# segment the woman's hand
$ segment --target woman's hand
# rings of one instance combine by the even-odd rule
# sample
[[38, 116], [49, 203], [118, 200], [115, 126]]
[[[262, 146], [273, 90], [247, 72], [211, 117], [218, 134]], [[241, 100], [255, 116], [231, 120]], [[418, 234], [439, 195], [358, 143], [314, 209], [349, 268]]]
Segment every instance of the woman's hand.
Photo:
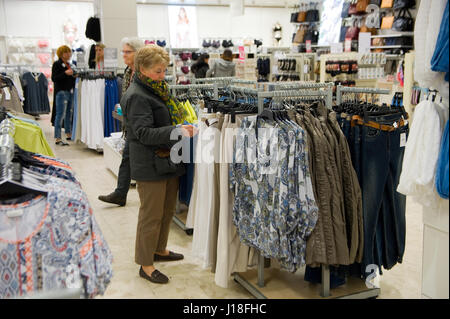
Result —
[[183, 136], [187, 137], [191, 137], [197, 134], [198, 132], [197, 128], [196, 128], [192, 125], [182, 125], [181, 127]]
[[73, 75], [73, 69], [69, 69], [65, 71], [65, 74], [69, 76]]

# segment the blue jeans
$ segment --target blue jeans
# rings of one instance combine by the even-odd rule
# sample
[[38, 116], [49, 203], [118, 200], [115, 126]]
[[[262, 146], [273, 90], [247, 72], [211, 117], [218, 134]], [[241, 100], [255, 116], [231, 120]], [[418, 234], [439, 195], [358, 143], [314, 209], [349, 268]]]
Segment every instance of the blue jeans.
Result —
[[[406, 197], [396, 191], [400, 176], [405, 148], [400, 146], [400, 139], [402, 134], [408, 136], [409, 130], [407, 125], [391, 132], [383, 131], [367, 126], [360, 126], [361, 135], [360, 155], [361, 185], [363, 205], [364, 240], [363, 274], [367, 265], [372, 264], [378, 265], [381, 272], [381, 264], [386, 269], [392, 268], [397, 262], [401, 263], [405, 248], [406, 230], [406, 220], [405, 215]], [[383, 124], [391, 125], [402, 116], [397, 114], [369, 118], [368, 120]]]
[[56, 138], [61, 138], [61, 132], [62, 122], [64, 118], [64, 126], [66, 134], [71, 134], [72, 120], [72, 94], [68, 91], [60, 91], [56, 94], [55, 101], [56, 113], [55, 117], [54, 136]]

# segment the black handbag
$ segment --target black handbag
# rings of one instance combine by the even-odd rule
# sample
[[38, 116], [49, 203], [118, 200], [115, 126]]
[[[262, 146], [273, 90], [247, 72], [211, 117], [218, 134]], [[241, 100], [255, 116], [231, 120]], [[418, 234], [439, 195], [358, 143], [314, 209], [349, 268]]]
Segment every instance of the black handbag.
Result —
[[379, 8], [381, 4], [381, 0], [370, 0], [370, 4], [377, 5]]
[[310, 7], [315, 9], [311, 9], [307, 11], [306, 20], [308, 22], [318, 22], [320, 19], [319, 15], [319, 11], [317, 8], [317, 3], [310, 3]]
[[409, 46], [413, 45], [413, 37], [409, 36], [405, 36], [403, 37], [398, 37], [386, 38], [385, 41], [385, 45], [388, 46], [398, 45]]
[[341, 18], [345, 18], [349, 17], [349, 10], [351, 3], [349, 2], [344, 2], [343, 5], [341, 14]]
[[414, 8], [416, 4], [416, 1], [414, 0], [395, 0], [393, 7], [395, 10], [400, 9], [407, 9]]
[[306, 32], [305, 39], [304, 37], [305, 42], [309, 40], [311, 41], [311, 44], [317, 44], [319, 37], [319, 31], [315, 30], [311, 28]]
[[290, 21], [291, 23], [296, 22], [297, 22], [298, 12], [293, 12], [295, 13], [291, 13], [291, 17]]
[[411, 14], [408, 9], [401, 9], [399, 13], [395, 18], [393, 23], [392, 30], [397, 31], [414, 31], [414, 20], [411, 15]]

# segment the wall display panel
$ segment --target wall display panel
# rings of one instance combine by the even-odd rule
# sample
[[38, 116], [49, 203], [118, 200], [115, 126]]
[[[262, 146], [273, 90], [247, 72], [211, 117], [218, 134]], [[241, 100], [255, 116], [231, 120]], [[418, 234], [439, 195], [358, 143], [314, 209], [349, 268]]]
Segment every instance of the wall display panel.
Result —
[[196, 7], [192, 6], [168, 6], [168, 16], [170, 35], [171, 42], [172, 48], [189, 48], [196, 47], [199, 41], [197, 29], [197, 14]]
[[[193, 47], [201, 47], [201, 39], [208, 38], [218, 39], [221, 38], [251, 38], [262, 39], [264, 45], [273, 46], [272, 37], [273, 39], [272, 29], [277, 22], [281, 24], [283, 35], [280, 45], [285, 46], [289, 45], [293, 27], [285, 17], [289, 15], [290, 9], [284, 8], [245, 8], [244, 16], [232, 17], [229, 7], [220, 7], [196, 6], [198, 41]], [[142, 38], [157, 37], [162, 37], [169, 38], [170, 36], [168, 17], [168, 11], [171, 6], [137, 4], [138, 36]]]
[[163, 37], [169, 39], [170, 37], [168, 15], [168, 6], [158, 5], [147, 5], [137, 4], [137, 25], [138, 35], [140, 38]]
[[72, 2], [66, 1], [62, 2], [48, 1], [2, 0], [4, 11], [4, 23], [4, 35], [15, 37], [42, 37], [50, 39], [51, 44], [55, 48], [63, 44], [76, 45], [90, 42], [86, 39], [84, 34], [87, 20], [93, 13], [93, 4], [88, 2]]

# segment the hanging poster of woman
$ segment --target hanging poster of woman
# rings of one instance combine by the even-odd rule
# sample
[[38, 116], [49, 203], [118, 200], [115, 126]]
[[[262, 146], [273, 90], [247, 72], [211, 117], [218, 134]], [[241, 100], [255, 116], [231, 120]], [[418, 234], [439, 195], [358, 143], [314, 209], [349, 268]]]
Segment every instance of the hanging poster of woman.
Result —
[[196, 8], [192, 6], [169, 6], [168, 10], [169, 18], [169, 24], [171, 41], [172, 47], [177, 48], [190, 48], [198, 46]]

